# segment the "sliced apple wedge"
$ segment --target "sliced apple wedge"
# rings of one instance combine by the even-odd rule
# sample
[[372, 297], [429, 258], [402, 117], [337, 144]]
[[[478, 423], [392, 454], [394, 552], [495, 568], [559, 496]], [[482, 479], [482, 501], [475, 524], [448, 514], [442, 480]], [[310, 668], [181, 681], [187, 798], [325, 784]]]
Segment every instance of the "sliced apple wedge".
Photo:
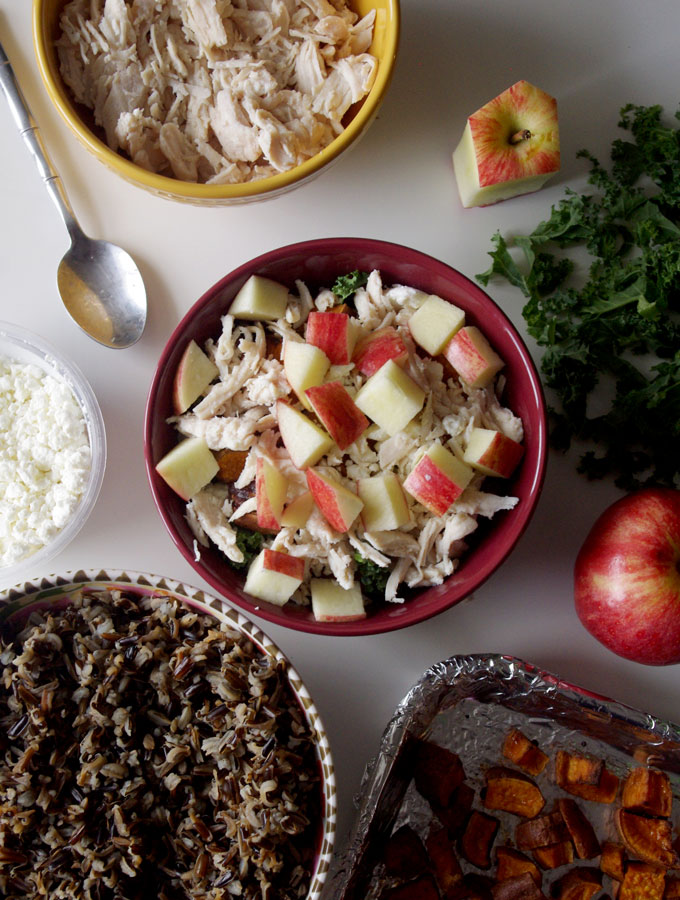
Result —
[[314, 411], [341, 451], [350, 446], [369, 426], [369, 422], [365, 415], [360, 411], [343, 385], [338, 380], [310, 387], [304, 392]]
[[482, 388], [489, 384], [496, 374], [504, 366], [504, 362], [493, 349], [481, 331], [476, 326], [465, 326], [458, 331], [449, 342], [444, 351], [444, 356], [457, 373], [463, 382], [474, 388]]
[[277, 418], [281, 437], [294, 465], [300, 469], [304, 469], [314, 464], [334, 446], [332, 438], [301, 412], [282, 400], [278, 400], [276, 404]]
[[202, 437], [185, 438], [165, 455], [155, 467], [157, 472], [176, 493], [184, 499], [188, 501], [212, 480], [218, 474], [219, 466], [214, 455]]
[[352, 588], [346, 589], [333, 580], [329, 579], [313, 578], [310, 582], [313, 615], [317, 621], [328, 622], [343, 622], [360, 620], [366, 617], [363, 600], [360, 588], [356, 583]]
[[281, 518], [288, 488], [288, 481], [284, 474], [269, 460], [259, 456], [256, 463], [256, 497], [257, 523], [259, 528], [270, 531], [278, 531], [281, 526]]
[[179, 415], [186, 411], [206, 390], [210, 384], [219, 374], [219, 370], [213, 362], [201, 349], [195, 341], [191, 340], [187, 345], [180, 359], [175, 375], [173, 386], [173, 405], [175, 413]]
[[259, 275], [251, 275], [236, 295], [229, 309], [229, 313], [237, 318], [255, 321], [272, 321], [281, 318], [285, 315], [289, 293], [287, 287], [280, 283]]
[[408, 350], [401, 335], [393, 326], [387, 326], [369, 334], [358, 342], [353, 352], [352, 359], [358, 371], [367, 376], [371, 376], [381, 368], [384, 363], [391, 359], [398, 364], [408, 359]]
[[413, 497], [435, 515], [440, 516], [446, 513], [450, 506], [460, 495], [473, 477], [473, 469], [462, 462], [438, 442], [429, 448], [418, 461], [407, 477], [403, 486]]
[[290, 527], [298, 529], [304, 528], [314, 507], [314, 500], [311, 493], [308, 489], [292, 500], [285, 508], [281, 517], [281, 525], [285, 527]]
[[433, 356], [440, 354], [453, 336], [465, 324], [465, 311], [435, 295], [430, 295], [409, 319], [408, 326], [414, 341], [428, 353]]
[[318, 509], [331, 526], [337, 531], [343, 533], [347, 531], [358, 516], [363, 506], [363, 502], [357, 495], [342, 484], [336, 478], [321, 473], [317, 470], [310, 468], [306, 472], [307, 483]]
[[391, 436], [401, 432], [422, 407], [425, 399], [425, 392], [392, 360], [388, 360], [375, 374], [368, 379], [356, 396], [354, 402], [359, 409]]
[[324, 352], [312, 344], [302, 342], [287, 340], [283, 352], [283, 362], [285, 375], [291, 387], [304, 407], [311, 410], [311, 405], [304, 393], [307, 388], [321, 384], [330, 366], [330, 361]]
[[333, 365], [344, 365], [350, 362], [359, 331], [355, 320], [346, 313], [326, 311], [324, 312], [312, 310], [308, 316], [305, 335], [306, 341], [322, 350]]
[[522, 445], [496, 430], [474, 427], [471, 432], [467, 447], [464, 453], [464, 461], [474, 468], [489, 476], [508, 478], [512, 474], [523, 455], [524, 449]]
[[305, 565], [304, 559], [280, 551], [264, 548], [253, 561], [249, 568], [244, 587], [244, 591], [254, 597], [282, 607], [289, 599], [304, 579]]
[[393, 472], [386, 472], [376, 476], [359, 479], [357, 483], [357, 492], [364, 505], [361, 514], [362, 523], [365, 531], [384, 531], [396, 529], [408, 523], [410, 519], [409, 507], [399, 479]]

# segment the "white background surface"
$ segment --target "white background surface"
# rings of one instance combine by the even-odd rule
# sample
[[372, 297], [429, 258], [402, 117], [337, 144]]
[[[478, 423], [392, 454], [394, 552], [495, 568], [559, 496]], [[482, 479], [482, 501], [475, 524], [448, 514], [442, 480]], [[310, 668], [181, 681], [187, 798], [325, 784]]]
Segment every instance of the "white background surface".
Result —
[[[56, 268], [69, 240], [2, 99], [0, 113], [0, 318], [39, 332], [79, 364], [98, 396], [107, 428], [109, 461], [100, 499], [83, 532], [49, 567], [49, 572], [101, 567], [153, 572], [206, 588], [173, 546], [152, 503], [143, 465], [142, 424], [146, 394], [162, 347], [182, 315], [213, 282], [243, 262], [263, 252], [294, 241], [327, 236], [370, 237], [398, 242], [434, 255], [471, 277], [487, 268], [492, 233], [530, 232], [568, 187], [584, 188], [586, 167], [574, 154], [583, 146], [604, 159], [617, 132], [618, 111], [624, 103], [662, 104], [671, 116], [680, 101], [680, 58], [677, 51], [680, 16], [679, 0], [512, 0], [402, 0], [402, 37], [395, 77], [378, 117], [357, 147], [314, 181], [282, 197], [251, 205], [206, 210], [158, 199], [118, 179], [80, 147], [50, 105], [40, 81], [32, 50], [29, 0], [0, 0], [0, 36], [82, 225], [89, 234], [119, 243], [133, 254], [141, 269], [149, 296], [149, 321], [141, 342], [124, 352], [101, 347], [82, 334], [62, 309], [56, 286]], [[520, 657], [577, 684], [671, 720], [680, 721], [679, 667], [653, 669], [619, 659], [596, 643], [581, 626], [573, 610], [571, 572], [577, 550], [596, 516], [620, 494], [611, 484], [588, 483], [575, 473], [574, 459], [551, 455], [544, 492], [531, 524], [512, 556], [471, 600], [421, 625], [387, 635], [340, 639], [302, 634], [260, 622], [302, 674], [325, 722], [334, 754], [339, 793], [339, 845], [344, 843], [362, 773], [396, 704], [429, 665], [457, 653], [498, 652]], [[456, 192], [450, 157], [470, 113], [522, 77], [558, 98], [564, 171], [541, 192], [484, 209], [462, 210]], [[492, 284], [489, 290], [524, 335], [521, 294], [505, 284]]]

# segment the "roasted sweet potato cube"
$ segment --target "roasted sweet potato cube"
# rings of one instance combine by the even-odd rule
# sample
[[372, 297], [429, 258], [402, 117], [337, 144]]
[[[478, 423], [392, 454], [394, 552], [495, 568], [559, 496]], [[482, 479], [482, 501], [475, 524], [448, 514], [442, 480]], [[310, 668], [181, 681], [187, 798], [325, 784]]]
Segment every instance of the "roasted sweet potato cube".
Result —
[[633, 861], [627, 864], [625, 873], [616, 900], [663, 900], [664, 896], [666, 874], [664, 870], [645, 863]]
[[[558, 786], [569, 793], [590, 801], [606, 803], [612, 803], [616, 798], [618, 792], [619, 778], [604, 767], [600, 765], [601, 761], [588, 757], [573, 756], [563, 751], [558, 751], [555, 766], [555, 779]], [[599, 772], [599, 780], [594, 783], [587, 779], [595, 778], [595, 772]], [[569, 777], [570, 773], [574, 775], [573, 779]]]
[[556, 755], [556, 779], [559, 785], [562, 780], [574, 784], [581, 784], [598, 785], [604, 768], [604, 761], [590, 756], [571, 754], [561, 750]]
[[557, 900], [589, 900], [602, 889], [602, 873], [596, 868], [577, 867], [570, 870], [557, 880], [553, 887], [553, 894]]
[[271, 359], [275, 359], [282, 362], [282, 352], [283, 342], [281, 338], [277, 336], [268, 333], [265, 340], [266, 356]]
[[623, 807], [632, 811], [660, 817], [670, 817], [672, 810], [672, 791], [669, 778], [664, 772], [644, 767], [640, 767], [631, 771], [623, 784], [621, 803]]
[[528, 738], [518, 729], [512, 729], [507, 735], [503, 745], [503, 755], [524, 771], [531, 775], [537, 775], [541, 773], [550, 759], [536, 744]]
[[624, 846], [616, 842], [605, 842], [602, 847], [600, 861], [600, 868], [602, 872], [616, 881], [621, 882], [624, 876], [624, 868], [626, 859]]
[[381, 900], [440, 900], [439, 892], [433, 878], [430, 874], [425, 874], [413, 880], [386, 890], [381, 895]]
[[600, 854], [601, 848], [593, 827], [579, 806], [570, 798], [558, 798], [557, 806], [573, 844], [577, 856], [582, 859], [591, 859]]
[[515, 830], [515, 839], [517, 846], [520, 850], [532, 850], [536, 848], [548, 846], [562, 842], [568, 839], [568, 831], [561, 813], [558, 809], [550, 813], [519, 823]]
[[499, 825], [498, 820], [494, 817], [474, 809], [469, 819], [461, 840], [461, 850], [465, 858], [471, 863], [479, 868], [488, 869], [491, 864], [491, 850]]
[[434, 814], [447, 829], [451, 837], [457, 837], [462, 833], [469, 817], [475, 795], [474, 789], [464, 781], [454, 792], [449, 805], [445, 807], [440, 806], [430, 801], [430, 805]]
[[663, 896], [664, 900], [680, 900], [680, 878], [673, 876], [669, 876], [667, 875], [665, 883], [665, 890]]
[[431, 829], [425, 842], [425, 846], [437, 884], [443, 897], [449, 900], [454, 894], [454, 890], [461, 882], [463, 873], [452, 843], [446, 828], [442, 827], [436, 827]]
[[505, 846], [501, 846], [496, 849], [496, 877], [499, 882], [514, 878], [520, 875], [529, 874], [537, 885], [540, 887], [542, 882], [542, 875], [535, 863], [524, 854], [514, 848]]
[[456, 790], [464, 780], [464, 770], [460, 759], [458, 755], [445, 748], [430, 741], [422, 740], [418, 744], [415, 750], [414, 767], [414, 780], [416, 788], [421, 795], [431, 803], [441, 807], [448, 807]]
[[493, 900], [545, 900], [545, 896], [539, 887], [528, 872], [524, 873], [498, 883], [493, 886], [491, 890]]
[[551, 869], [572, 863], [574, 856], [572, 843], [568, 840], [548, 846], [536, 848], [533, 852], [533, 856], [541, 869]]
[[223, 449], [216, 452], [215, 456], [219, 469], [216, 478], [220, 481], [226, 483], [231, 483], [236, 481], [240, 475], [244, 467], [249, 451], [247, 450], [237, 450]]
[[660, 818], [648, 818], [620, 808], [616, 813], [616, 822], [619, 833], [624, 844], [630, 855], [646, 863], [666, 868], [677, 867], [678, 859], [672, 847], [672, 835], [670, 822], [666, 819]]
[[429, 866], [427, 853], [420, 838], [414, 829], [408, 825], [403, 825], [392, 833], [385, 844], [383, 856], [386, 872], [398, 878], [409, 879], [413, 878], [427, 870]]
[[544, 797], [536, 784], [528, 777], [522, 773], [509, 768], [499, 766], [490, 768], [486, 774], [486, 785], [483, 798], [484, 806], [489, 809], [500, 810], [529, 818], [538, 815], [545, 803]]

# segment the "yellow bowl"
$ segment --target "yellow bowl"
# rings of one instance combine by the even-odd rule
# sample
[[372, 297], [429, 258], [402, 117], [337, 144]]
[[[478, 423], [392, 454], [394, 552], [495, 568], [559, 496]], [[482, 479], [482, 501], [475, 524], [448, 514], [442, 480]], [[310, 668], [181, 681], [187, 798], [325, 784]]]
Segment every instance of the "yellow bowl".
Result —
[[378, 69], [374, 83], [367, 97], [352, 110], [353, 115], [342, 133], [320, 152], [295, 168], [261, 179], [238, 184], [207, 185], [187, 182], [149, 172], [108, 147], [103, 139], [103, 131], [95, 125], [89, 113], [73, 101], [61, 77], [55, 43], [60, 33], [59, 16], [67, 0], [33, 0], [33, 36], [39, 71], [50, 98], [66, 123], [83, 145], [103, 163], [131, 183], [141, 187], [158, 196], [202, 206], [219, 206], [268, 198], [290, 190], [315, 176], [355, 143], [373, 120], [384, 97], [393, 73], [399, 39], [400, 21], [399, 0], [349, 0], [350, 7], [362, 17], [375, 8], [376, 12], [373, 40], [370, 50], [378, 59]]

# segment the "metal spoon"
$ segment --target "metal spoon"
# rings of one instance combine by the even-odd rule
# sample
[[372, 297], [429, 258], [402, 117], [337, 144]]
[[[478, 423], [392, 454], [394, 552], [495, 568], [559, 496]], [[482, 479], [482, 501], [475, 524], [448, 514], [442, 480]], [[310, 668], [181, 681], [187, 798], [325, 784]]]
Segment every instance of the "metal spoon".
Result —
[[0, 84], [8, 100], [11, 111], [25, 142], [34, 158], [48, 190], [62, 217], [71, 238], [71, 246], [60, 263], [57, 276], [58, 288], [65, 306], [72, 319], [93, 339], [110, 348], [125, 348], [135, 343], [141, 336], [145, 326], [147, 311], [146, 291], [140, 272], [131, 257], [119, 247], [108, 242], [89, 238], [82, 231], [76, 220], [60, 178], [49, 160], [36, 124], [20, 90], [10, 63], [0, 43]]

